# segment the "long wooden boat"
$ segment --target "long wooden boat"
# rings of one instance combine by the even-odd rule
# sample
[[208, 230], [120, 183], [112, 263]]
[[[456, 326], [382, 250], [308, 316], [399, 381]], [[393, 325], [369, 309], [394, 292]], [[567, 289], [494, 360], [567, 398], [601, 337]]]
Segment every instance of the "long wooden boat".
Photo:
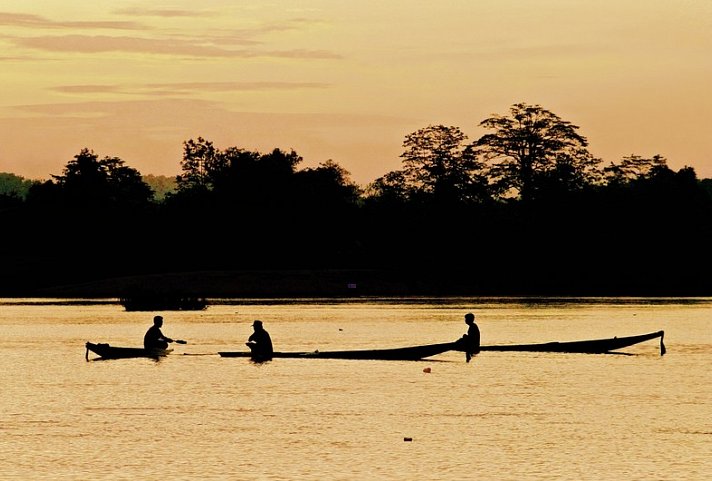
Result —
[[[420, 360], [450, 351], [465, 351], [464, 347], [459, 340], [453, 342], [389, 349], [332, 351], [292, 352], [275, 352], [272, 358], [340, 359], [383, 360]], [[661, 356], [665, 354], [666, 350], [663, 342], [664, 330], [651, 333], [633, 336], [577, 341], [540, 343], [536, 344], [500, 345], [481, 346], [480, 351], [516, 351], [603, 354], [660, 337]], [[252, 353], [248, 351], [222, 351], [217, 353], [222, 357], [252, 357]]]
[[130, 347], [118, 347], [103, 343], [96, 343], [86, 342], [86, 352], [85, 357], [88, 362], [90, 351], [97, 355], [102, 359], [114, 359], [137, 358], [151, 358], [155, 359], [166, 356], [173, 350], [171, 349], [149, 349]]
[[[443, 343], [397, 348], [358, 350], [332, 351], [294, 352], [274, 352], [272, 358], [294, 358], [349, 359], [372, 360], [419, 360], [453, 350], [457, 350], [458, 345], [457, 342]], [[222, 357], [252, 357], [252, 353], [247, 351], [223, 351], [217, 353]]]
[[661, 355], [664, 355], [666, 351], [663, 341], [664, 337], [664, 330], [654, 332], [640, 335], [590, 340], [559, 342], [552, 342], [533, 344], [481, 346], [480, 351], [515, 351], [538, 352], [584, 353], [593, 354], [600, 354], [609, 352], [627, 347], [653, 339], [660, 338], [660, 347]]

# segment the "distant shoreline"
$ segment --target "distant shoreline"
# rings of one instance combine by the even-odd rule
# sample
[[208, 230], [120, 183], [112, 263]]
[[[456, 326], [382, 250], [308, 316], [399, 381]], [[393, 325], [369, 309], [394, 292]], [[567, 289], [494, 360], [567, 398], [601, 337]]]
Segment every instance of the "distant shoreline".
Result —
[[449, 271], [407, 272], [394, 270], [296, 269], [292, 270], [239, 270], [160, 273], [103, 279], [74, 284], [60, 285], [0, 294], [2, 298], [30, 297], [37, 298], [78, 298], [95, 299], [120, 298], [129, 295], [176, 295], [218, 299], [223, 298], [322, 298], [427, 296], [431, 297], [488, 296], [613, 297], [708, 297], [712, 292], [694, 292], [665, 289], [637, 288], [588, 288], [584, 286], [569, 285], [566, 289], [549, 288], [543, 283], [530, 286], [518, 282], [488, 284], [486, 279], [478, 279], [463, 272]]
[[107, 298], [120, 297], [134, 293], [147, 293], [184, 295], [210, 298], [341, 297], [369, 295], [402, 295], [432, 291], [432, 287], [402, 280], [402, 273], [375, 270], [309, 269], [293, 270], [254, 270], [208, 271], [161, 273], [111, 278], [76, 284], [61, 285], [33, 290], [30, 294], [34, 297], [64, 297]]

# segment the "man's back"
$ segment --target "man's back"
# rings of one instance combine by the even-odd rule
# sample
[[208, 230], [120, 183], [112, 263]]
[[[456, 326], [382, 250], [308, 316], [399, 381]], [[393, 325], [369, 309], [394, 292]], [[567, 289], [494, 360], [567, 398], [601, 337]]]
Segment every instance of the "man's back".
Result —
[[472, 353], [475, 354], [480, 351], [480, 332], [478, 326], [473, 322], [469, 326], [467, 334], [468, 341], [472, 349]]
[[273, 353], [273, 348], [271, 338], [268, 332], [264, 328], [256, 331], [249, 337], [248, 341], [256, 343], [256, 350], [260, 355], [268, 354], [271, 356]]
[[144, 349], [150, 349], [163, 347], [160, 341], [163, 337], [163, 335], [159, 327], [153, 324], [147, 331], [144, 337]]

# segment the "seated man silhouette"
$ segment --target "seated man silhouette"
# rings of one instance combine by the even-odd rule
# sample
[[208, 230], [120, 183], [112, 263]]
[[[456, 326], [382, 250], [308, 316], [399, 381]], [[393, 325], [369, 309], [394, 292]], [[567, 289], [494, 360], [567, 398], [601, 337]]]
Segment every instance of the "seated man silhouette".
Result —
[[268, 332], [264, 329], [262, 321], [258, 320], [255, 320], [252, 325], [254, 332], [250, 335], [246, 344], [251, 350], [253, 360], [258, 361], [267, 361], [272, 359], [273, 355], [273, 348], [271, 338]]
[[470, 363], [471, 357], [480, 352], [480, 332], [475, 320], [475, 314], [469, 313], [465, 315], [465, 323], [469, 326], [466, 334], [460, 339], [463, 344], [466, 355], [466, 362]]
[[169, 343], [174, 342], [174, 340], [169, 338], [162, 333], [161, 328], [163, 324], [163, 317], [158, 315], [154, 317], [153, 323], [155, 324], [149, 328], [144, 337], [144, 348], [148, 350], [151, 349], [167, 349]]

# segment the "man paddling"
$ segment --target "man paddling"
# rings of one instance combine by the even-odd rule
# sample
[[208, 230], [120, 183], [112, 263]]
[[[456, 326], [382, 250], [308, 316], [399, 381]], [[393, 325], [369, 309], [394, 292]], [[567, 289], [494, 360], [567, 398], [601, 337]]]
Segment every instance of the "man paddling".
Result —
[[269, 334], [263, 327], [262, 321], [258, 320], [255, 320], [252, 325], [254, 332], [250, 335], [246, 344], [251, 350], [253, 360], [258, 362], [271, 360], [273, 355], [273, 348], [271, 338]]
[[[144, 337], [144, 348], [148, 350], [151, 349], [167, 349], [169, 343], [174, 342], [174, 340], [164, 335], [161, 330], [163, 323], [163, 317], [159, 315], [156, 315], [153, 320], [154, 325], [149, 328]], [[184, 341], [175, 341], [179, 343], [184, 343]]]

